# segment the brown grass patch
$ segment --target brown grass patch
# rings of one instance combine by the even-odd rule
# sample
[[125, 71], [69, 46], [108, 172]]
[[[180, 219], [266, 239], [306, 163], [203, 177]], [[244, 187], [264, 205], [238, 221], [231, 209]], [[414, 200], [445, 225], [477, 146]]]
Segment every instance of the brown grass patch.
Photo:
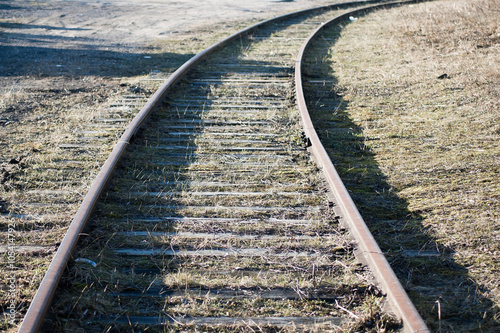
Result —
[[[500, 182], [499, 178], [500, 90], [500, 67], [498, 62], [500, 49], [499, 2], [492, 0], [470, 1], [436, 1], [373, 13], [346, 27], [340, 39], [330, 51], [333, 71], [338, 83], [335, 88], [346, 103], [345, 113], [362, 132], [365, 155], [372, 154], [387, 188], [377, 188], [369, 194], [359, 190], [365, 176], [360, 166], [340, 164], [339, 168], [350, 181], [348, 185], [354, 193], [363, 215], [374, 229], [381, 245], [386, 251], [395, 252], [414, 245], [416, 249], [437, 248], [443, 255], [436, 259], [412, 259], [397, 269], [425, 318], [435, 330], [462, 331], [481, 327], [486, 330], [498, 327], [500, 296], [498, 273], [500, 269], [500, 223], [499, 218]], [[381, 227], [381, 219], [391, 229], [400, 230], [397, 238], [384, 238], [387, 227]], [[386, 202], [385, 212], [381, 213], [379, 207], [373, 207], [374, 200]], [[361, 180], [353, 181], [352, 170], [357, 171]], [[391, 214], [397, 218], [389, 221]]]

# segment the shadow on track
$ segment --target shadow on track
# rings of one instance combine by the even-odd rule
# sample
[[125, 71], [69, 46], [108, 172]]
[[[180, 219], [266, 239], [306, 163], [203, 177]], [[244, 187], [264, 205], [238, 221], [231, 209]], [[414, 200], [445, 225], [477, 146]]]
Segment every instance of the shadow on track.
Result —
[[376, 159], [376, 154], [365, 143], [373, 139], [365, 136], [363, 128], [358, 125], [349, 113], [349, 102], [343, 98], [342, 89], [338, 84], [335, 74], [335, 65], [329, 61], [329, 51], [340, 36], [341, 26], [332, 26], [321, 33], [305, 55], [304, 86], [306, 99], [313, 123], [330, 157], [365, 221], [407, 292], [424, 319], [433, 331], [447, 330], [460, 331], [486, 326], [483, 315], [494, 303], [480, 295], [480, 288], [468, 274], [467, 269], [453, 261], [453, 249], [444, 246], [436, 241], [423, 225], [424, 216], [410, 209], [408, 204], [388, 182], [387, 176], [382, 172]]

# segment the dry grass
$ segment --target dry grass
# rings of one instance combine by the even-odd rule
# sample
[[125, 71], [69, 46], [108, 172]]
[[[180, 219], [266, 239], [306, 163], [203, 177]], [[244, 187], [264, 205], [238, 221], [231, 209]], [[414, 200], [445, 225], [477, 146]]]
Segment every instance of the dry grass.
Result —
[[[369, 16], [371, 21], [361, 20], [348, 28], [345, 37], [348, 45], [341, 40], [338, 47], [350, 50], [335, 53], [337, 63], [334, 67], [354, 122], [364, 128], [365, 145], [375, 153], [379, 167], [387, 176], [391, 191], [407, 202], [411, 214], [422, 216], [422, 222], [439, 244], [455, 251], [454, 260], [464, 267], [477, 283], [468, 286], [481, 287], [461, 309], [479, 318], [484, 313], [486, 326], [496, 322], [490, 319], [498, 313], [481, 304], [483, 297], [499, 304], [498, 276], [499, 254], [498, 197], [499, 193], [498, 172], [498, 69], [498, 9], [489, 16], [487, 9], [498, 5], [493, 1], [460, 1], [456, 5], [446, 2], [419, 5], [409, 9]], [[48, 214], [42, 222], [15, 219], [20, 243], [56, 244], [93, 177], [115, 137], [111, 135], [108, 145], [98, 152], [85, 152], [81, 158], [89, 169], [84, 178], [76, 174], [54, 173], [52, 168], [65, 158], [65, 152], [57, 148], [58, 144], [72, 138], [74, 127], [90, 121], [101, 107], [129, 88], [120, 87], [120, 80], [86, 77], [94, 81], [85, 86], [89, 91], [64, 92], [68, 82], [61, 82], [60, 92], [51, 92], [46, 89], [32, 91], [23, 86], [7, 90], [0, 100], [2, 132], [0, 146], [4, 158], [0, 202], [2, 213]], [[240, 28], [236, 24], [207, 29], [201, 41], [198, 32], [150, 46], [147, 51], [157, 55], [158, 68], [169, 70], [219, 37]], [[37, 253], [19, 255], [18, 285], [22, 293], [16, 301], [19, 306], [26, 308], [50, 259], [50, 255]], [[42, 209], [38, 206], [22, 207], [27, 202], [39, 203], [48, 197], [41, 195], [35, 199], [27, 190], [48, 190], [70, 191], [58, 199], [63, 205]], [[447, 294], [433, 299], [425, 298], [420, 305], [438, 326], [437, 312], [434, 301], [456, 304]], [[50, 86], [54, 82], [38, 77], [37, 86]], [[364, 304], [361, 310], [370, 318], [372, 305]], [[182, 54], [177, 58], [170, 58], [164, 54], [173, 50]], [[447, 328], [458, 330], [465, 327], [446, 322]], [[10, 219], [3, 216], [1, 224], [4, 232]], [[389, 199], [385, 192], [376, 194], [385, 202]], [[391, 22], [389, 29], [378, 29], [384, 22]], [[438, 80], [437, 76], [447, 73], [450, 79]], [[355, 85], [345, 78], [361, 78]], [[22, 163], [8, 163], [12, 159], [19, 160], [22, 155]], [[349, 36], [361, 43], [357, 46]], [[457, 26], [470, 28], [457, 30]], [[269, 52], [283, 53], [278, 49]], [[457, 38], [449, 38], [450, 33]]]
[[[0, 145], [2, 153], [0, 181], [0, 239], [3, 246], [7, 245], [9, 241], [18, 246], [41, 247], [28, 249], [15, 248], [12, 262], [7, 261], [7, 252], [2, 253], [1, 276], [2, 282], [12, 277], [15, 282], [15, 294], [8, 294], [4, 284], [2, 285], [0, 305], [4, 310], [10, 300], [15, 303], [17, 314], [15, 324], [19, 323], [22, 314], [27, 308], [50, 262], [58, 244], [61, 240], [89, 185], [92, 181], [113, 144], [115, 131], [111, 131], [98, 140], [101, 144], [100, 149], [65, 150], [60, 148], [61, 144], [79, 140], [76, 129], [83, 129], [86, 124], [90, 124], [97, 115], [127, 88], [119, 88], [119, 82], [96, 78], [92, 79], [87, 78], [86, 83], [76, 82], [66, 79], [33, 79], [23, 83], [31, 86], [8, 91], [3, 95], [0, 113], [5, 120]], [[2, 321], [2, 329], [12, 326]]]
[[[346, 179], [365, 218], [370, 224], [383, 248], [390, 253], [403, 253], [405, 248], [428, 249], [437, 248], [441, 255], [435, 259], [418, 258], [404, 260], [392, 259], [401, 264], [397, 269], [420, 310], [433, 329], [441, 331], [492, 330], [499, 324], [500, 223], [499, 219], [500, 181], [499, 175], [500, 93], [500, 28], [498, 22], [500, 2], [492, 0], [438, 1], [373, 13], [346, 27], [327, 58], [338, 82], [334, 89], [340, 95], [345, 106], [338, 113], [349, 117], [355, 132], [359, 129], [358, 138], [362, 158], [345, 161], [337, 159], [339, 169]], [[398, 230], [397, 237], [384, 238], [389, 230]], [[362, 186], [374, 181], [368, 194]], [[373, 202], [382, 204], [373, 208]], [[442, 308], [438, 314], [438, 302]]]

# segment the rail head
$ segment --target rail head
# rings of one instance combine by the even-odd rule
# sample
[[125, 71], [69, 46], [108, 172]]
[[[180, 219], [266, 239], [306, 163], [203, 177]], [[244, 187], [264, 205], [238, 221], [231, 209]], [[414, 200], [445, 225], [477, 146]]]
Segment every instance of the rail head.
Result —
[[302, 82], [302, 64], [305, 51], [321, 30], [330, 25], [338, 23], [346, 19], [351, 15], [360, 14], [383, 7], [411, 3], [416, 1], [401, 1], [367, 6], [335, 17], [323, 24], [313, 32], [302, 46], [297, 57], [295, 72], [296, 97], [304, 131], [311, 144], [310, 148], [317, 162], [322, 169], [328, 184], [329, 188], [335, 197], [348, 227], [357, 242], [360, 251], [382, 289], [386, 293], [390, 305], [395, 313], [403, 321], [403, 331], [408, 332], [430, 332], [426, 325], [405, 291], [368, 228], [336, 170], [329, 156], [319, 138], [312, 122], [305, 99]]
[[78, 211], [74, 217], [37, 291], [19, 328], [18, 332], [38, 332], [50, 305], [58, 284], [79, 238], [89, 219], [100, 195], [104, 189], [115, 168], [129, 143], [141, 126], [152, 113], [162, 102], [172, 87], [179, 81], [198, 63], [212, 53], [236, 39], [242, 37], [264, 25], [311, 12], [322, 10], [380, 2], [379, 0], [365, 0], [337, 3], [298, 11], [268, 19], [241, 30], [218, 42], [191, 58], [170, 76], [156, 91], [127, 127], [94, 181], [84, 199]]

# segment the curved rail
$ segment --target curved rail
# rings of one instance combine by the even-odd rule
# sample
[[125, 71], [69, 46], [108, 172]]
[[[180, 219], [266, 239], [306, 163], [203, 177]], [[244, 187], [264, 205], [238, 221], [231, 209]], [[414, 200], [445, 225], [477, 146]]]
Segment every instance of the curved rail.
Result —
[[341, 22], [351, 15], [358, 14], [385, 6], [392, 6], [407, 3], [414, 1], [404, 1], [370, 6], [362, 8], [340, 15], [325, 23], [315, 30], [302, 46], [296, 61], [295, 78], [297, 103], [300, 112], [304, 130], [311, 143], [311, 150], [321, 168], [322, 168], [330, 189], [337, 200], [349, 228], [354, 235], [361, 252], [383, 290], [387, 295], [390, 303], [397, 316], [403, 320], [403, 327], [406, 332], [430, 332], [400, 283], [361, 216], [319, 138], [311, 120], [304, 96], [302, 84], [302, 63], [304, 54], [307, 48], [321, 30], [330, 25]]
[[[340, 8], [350, 6], [364, 4], [377, 1], [367, 0], [328, 5], [299, 11], [269, 19], [256, 24], [242, 30], [211, 46], [192, 58], [171, 75], [154, 94], [132, 121], [126, 129], [98, 174], [71, 223], [66, 234], [53, 259], [19, 329], [19, 332], [36, 332], [40, 329], [42, 322], [54, 295], [59, 281], [80, 235], [91, 215], [100, 195], [108, 182], [115, 168], [129, 143], [143, 123], [160, 104], [174, 85], [180, 80], [198, 63], [212, 53], [234, 40], [243, 36], [265, 24], [324, 9]], [[308, 136], [312, 138], [310, 129], [306, 129]], [[319, 147], [315, 140], [313, 147]]]

